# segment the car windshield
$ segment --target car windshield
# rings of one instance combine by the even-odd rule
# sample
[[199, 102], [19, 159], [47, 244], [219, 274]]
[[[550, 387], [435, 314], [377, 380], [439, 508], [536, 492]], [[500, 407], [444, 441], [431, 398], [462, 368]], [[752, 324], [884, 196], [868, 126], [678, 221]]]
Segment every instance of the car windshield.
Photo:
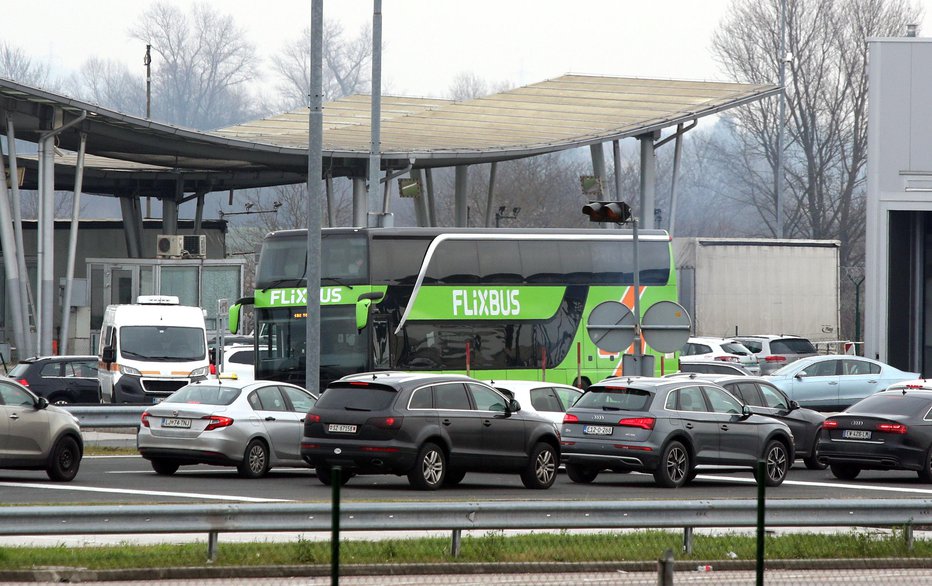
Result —
[[11, 378], [15, 378], [24, 376], [29, 367], [30, 363], [20, 363], [10, 369], [7, 376]]
[[808, 339], [790, 339], [773, 340], [770, 345], [772, 354], [814, 354], [818, 352]]
[[852, 414], [873, 416], [898, 415], [911, 417], [924, 414], [932, 407], [932, 399], [914, 395], [904, 394], [900, 392], [892, 393], [887, 392], [873, 395], [859, 402], [848, 409], [845, 414]]
[[340, 409], [354, 411], [380, 411], [388, 408], [398, 393], [391, 387], [364, 384], [364, 385], [348, 383], [330, 385], [320, 397], [316, 405], [317, 408], [326, 409]]
[[741, 343], [733, 342], [728, 342], [721, 345], [722, 350], [725, 352], [738, 355], [745, 356], [751, 354], [750, 350]]
[[805, 359], [790, 363], [776, 370], [771, 373], [772, 376], [783, 376], [795, 373], [799, 369], [803, 369], [814, 361]]
[[169, 361], [193, 361], [205, 359], [206, 351], [204, 330], [196, 327], [162, 326], [125, 326], [120, 329], [120, 352], [123, 357], [138, 360]]
[[162, 403], [180, 403], [214, 405], [230, 405], [239, 395], [241, 390], [237, 388], [206, 384], [197, 384], [183, 387], [165, 399]]
[[572, 407], [579, 407], [608, 410], [645, 411], [649, 405], [653, 394], [648, 391], [636, 389], [619, 387], [590, 387]]

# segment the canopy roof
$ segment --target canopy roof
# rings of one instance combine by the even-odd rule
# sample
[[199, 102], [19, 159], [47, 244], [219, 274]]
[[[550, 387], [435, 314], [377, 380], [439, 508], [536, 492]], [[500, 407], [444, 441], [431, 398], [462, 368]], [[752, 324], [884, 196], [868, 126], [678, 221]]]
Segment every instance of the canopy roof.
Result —
[[[487, 163], [543, 154], [645, 134], [777, 94], [778, 86], [713, 82], [568, 75], [485, 97], [464, 101], [384, 96], [381, 103], [381, 155], [383, 168], [402, 168], [412, 161], [415, 168]], [[58, 146], [75, 152], [79, 146], [79, 132], [87, 133], [87, 152], [102, 158], [87, 158], [84, 183], [85, 192], [126, 194], [129, 186], [153, 192], [177, 193], [179, 180], [187, 193], [302, 182], [307, 171], [308, 108], [209, 132], [196, 131], [138, 118], [0, 78], [0, 129], [6, 132], [8, 114], [14, 123], [16, 138], [35, 142], [51, 127], [55, 109], [61, 110], [64, 125], [86, 112], [88, 117], [59, 135]], [[324, 167], [337, 175], [364, 176], [370, 148], [370, 96], [356, 95], [324, 104]], [[68, 172], [56, 178], [57, 188], [68, 189]], [[25, 188], [35, 186], [34, 173], [27, 173]], [[61, 161], [67, 165], [74, 160], [66, 155]]]

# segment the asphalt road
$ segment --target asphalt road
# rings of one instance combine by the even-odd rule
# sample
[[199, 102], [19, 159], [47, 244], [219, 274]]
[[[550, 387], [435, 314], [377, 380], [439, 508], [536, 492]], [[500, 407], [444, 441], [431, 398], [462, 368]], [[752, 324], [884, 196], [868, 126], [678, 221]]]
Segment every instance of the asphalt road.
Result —
[[[69, 483], [50, 482], [42, 471], [0, 470], [0, 491], [5, 505], [48, 504], [91, 504], [312, 501], [328, 502], [332, 489], [321, 484], [310, 469], [273, 469], [266, 478], [252, 480], [239, 478], [233, 468], [202, 466], [183, 467], [174, 476], [160, 476], [154, 473], [146, 460], [135, 456], [86, 457], [75, 480]], [[468, 474], [460, 486], [432, 492], [411, 490], [405, 477], [385, 476], [354, 477], [343, 489], [342, 500], [376, 501], [564, 500], [669, 499], [706, 499], [757, 498], [757, 488], [750, 471], [717, 469], [702, 472], [692, 484], [678, 489], [656, 488], [651, 475], [604, 473], [591, 485], [574, 484], [562, 472], [551, 490], [537, 491], [525, 489], [517, 475]], [[798, 461], [782, 486], [768, 490], [767, 498], [932, 498], [932, 484], [921, 483], [915, 473], [903, 471], [866, 471], [854, 481], [840, 482], [827, 471], [809, 471]]]

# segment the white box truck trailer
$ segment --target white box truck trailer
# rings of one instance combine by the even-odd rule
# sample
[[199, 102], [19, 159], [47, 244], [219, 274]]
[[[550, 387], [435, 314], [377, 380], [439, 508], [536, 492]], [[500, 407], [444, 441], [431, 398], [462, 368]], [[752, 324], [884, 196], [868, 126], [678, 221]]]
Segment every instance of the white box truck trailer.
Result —
[[840, 293], [839, 240], [749, 239], [719, 238], [675, 238], [673, 242], [678, 276], [680, 302], [689, 312], [693, 322], [693, 335], [723, 337], [758, 334], [799, 335], [814, 341], [839, 339]]
[[98, 355], [102, 402], [151, 404], [157, 402], [193, 380], [206, 378], [209, 373], [206, 330], [203, 310], [198, 307], [182, 306], [175, 296], [139, 296], [136, 304], [111, 305], [107, 307], [102, 325]]

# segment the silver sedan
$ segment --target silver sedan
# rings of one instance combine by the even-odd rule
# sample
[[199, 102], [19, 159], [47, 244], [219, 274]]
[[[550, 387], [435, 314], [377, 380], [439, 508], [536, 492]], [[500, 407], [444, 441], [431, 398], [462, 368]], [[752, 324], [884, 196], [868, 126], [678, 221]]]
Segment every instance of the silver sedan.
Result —
[[306, 412], [316, 403], [316, 398], [304, 389], [285, 383], [270, 381], [246, 381], [211, 379], [189, 384], [145, 411], [141, 418], [141, 425], [137, 438], [137, 447], [141, 455], [150, 461], [156, 473], [170, 476], [182, 465], [207, 464], [236, 467], [240, 475], [249, 478], [263, 477], [272, 466], [307, 466], [300, 456], [300, 444]]

